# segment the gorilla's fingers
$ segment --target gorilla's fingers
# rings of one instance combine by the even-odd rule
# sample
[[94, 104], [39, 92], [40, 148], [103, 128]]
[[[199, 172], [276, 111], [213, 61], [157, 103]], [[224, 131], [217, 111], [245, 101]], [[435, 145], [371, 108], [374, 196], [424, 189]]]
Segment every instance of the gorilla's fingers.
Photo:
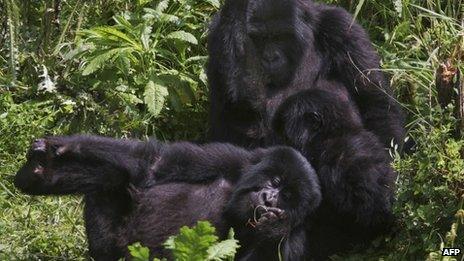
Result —
[[31, 147], [31, 150], [34, 152], [46, 152], [46, 143], [45, 139], [38, 139], [34, 141]]
[[34, 168], [33, 173], [40, 176], [42, 176], [44, 173], [44, 167], [40, 165], [38, 165]]

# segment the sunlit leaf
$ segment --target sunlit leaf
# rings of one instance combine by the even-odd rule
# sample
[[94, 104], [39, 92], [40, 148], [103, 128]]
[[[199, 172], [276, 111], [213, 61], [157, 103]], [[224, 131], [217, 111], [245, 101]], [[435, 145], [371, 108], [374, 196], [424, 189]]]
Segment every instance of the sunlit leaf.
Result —
[[195, 36], [190, 33], [183, 31], [176, 31], [167, 35], [167, 38], [172, 39], [180, 40], [181, 41], [191, 43], [196, 45], [197, 43], [198, 45], [198, 41], [195, 37]]
[[144, 101], [148, 108], [148, 111], [154, 116], [158, 116], [163, 108], [165, 101], [166, 96], [169, 94], [167, 88], [164, 86], [158, 83], [152, 82], [154, 81], [149, 81], [146, 86], [145, 88], [144, 97]]
[[126, 48], [116, 48], [105, 51], [104, 50], [101, 54], [94, 56], [86, 66], [82, 73], [84, 75], [88, 75], [103, 67], [106, 63], [107, 62], [115, 56], [122, 53], [124, 51], [128, 49]]

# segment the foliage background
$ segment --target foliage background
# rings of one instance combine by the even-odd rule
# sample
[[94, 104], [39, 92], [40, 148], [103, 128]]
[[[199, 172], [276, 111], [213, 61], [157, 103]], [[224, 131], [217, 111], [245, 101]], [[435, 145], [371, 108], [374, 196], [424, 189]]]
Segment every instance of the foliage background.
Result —
[[[207, 86], [205, 74], [207, 23], [220, 4], [217, 0], [139, 0], [135, 1], [105, 0], [86, 1], [82, 0], [1, 0], [0, 6], [0, 259], [55, 260], [71, 259], [78, 260], [87, 259], [85, 233], [81, 216], [82, 200], [76, 197], [55, 198], [31, 197], [20, 194], [12, 185], [13, 175], [23, 161], [28, 146], [34, 138], [52, 134], [90, 133], [118, 137], [132, 137], [143, 138], [154, 136], [163, 140], [203, 140], [207, 127]], [[453, 104], [443, 110], [437, 105], [435, 86], [436, 71], [441, 62], [449, 59], [454, 66], [463, 69], [464, 51], [464, 0], [371, 0], [327, 0], [349, 10], [368, 31], [383, 59], [383, 68], [390, 77], [396, 96], [408, 115], [409, 136], [416, 141], [416, 151], [409, 155], [395, 155], [395, 166], [400, 174], [398, 182], [398, 198], [395, 208], [399, 218], [397, 231], [389, 238], [379, 239], [371, 249], [343, 258], [400, 260], [405, 259], [420, 259], [441, 260], [440, 248], [455, 246], [464, 248], [464, 212], [463, 208], [464, 180], [463, 142], [460, 135], [456, 135], [457, 120], [453, 115]]]

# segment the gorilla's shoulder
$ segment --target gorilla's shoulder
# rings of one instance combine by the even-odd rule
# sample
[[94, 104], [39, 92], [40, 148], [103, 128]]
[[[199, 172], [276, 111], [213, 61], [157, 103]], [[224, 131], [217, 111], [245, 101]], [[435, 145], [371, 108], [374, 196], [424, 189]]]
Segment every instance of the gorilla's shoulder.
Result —
[[316, 36], [329, 38], [333, 42], [342, 43], [346, 45], [348, 40], [356, 39], [363, 40], [370, 43], [370, 40], [368, 35], [362, 27], [362, 26], [358, 24], [350, 13], [341, 7], [331, 6], [323, 4], [320, 4], [315, 7], [317, 10], [317, 18], [315, 19], [316, 23], [315, 30], [316, 28]]

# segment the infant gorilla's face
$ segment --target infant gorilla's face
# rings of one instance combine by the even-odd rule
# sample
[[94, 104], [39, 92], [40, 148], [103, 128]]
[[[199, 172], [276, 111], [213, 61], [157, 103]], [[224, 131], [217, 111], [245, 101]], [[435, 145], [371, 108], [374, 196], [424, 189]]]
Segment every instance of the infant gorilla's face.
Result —
[[233, 219], [238, 226], [245, 226], [260, 235], [260, 237], [276, 239], [286, 235], [296, 226], [302, 223], [306, 216], [312, 212], [320, 203], [320, 190], [318, 180], [314, 170], [303, 156], [299, 152], [287, 147], [278, 147], [260, 151], [250, 165], [244, 171], [243, 176], [238, 183], [226, 210], [226, 217]]
[[302, 151], [311, 152], [313, 145], [325, 140], [329, 137], [340, 136], [363, 128], [362, 121], [358, 111], [353, 102], [346, 97], [340, 89], [340, 92], [317, 89], [310, 89], [295, 94], [286, 99], [278, 109], [273, 118], [273, 130], [280, 139]]
[[271, 223], [286, 219], [285, 202], [291, 196], [289, 191], [284, 191], [285, 187], [283, 185], [282, 181], [282, 177], [276, 176], [271, 178], [262, 185], [262, 187], [259, 187], [249, 193], [250, 207], [250, 211], [253, 210], [252, 215], [250, 218], [250, 225], [257, 227], [267, 223]]

